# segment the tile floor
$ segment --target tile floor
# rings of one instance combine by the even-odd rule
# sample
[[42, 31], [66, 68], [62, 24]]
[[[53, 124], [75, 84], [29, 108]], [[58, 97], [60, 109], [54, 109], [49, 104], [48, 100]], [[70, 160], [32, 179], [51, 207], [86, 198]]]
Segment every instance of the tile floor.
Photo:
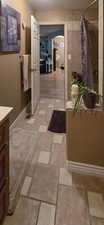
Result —
[[[64, 99], [64, 72], [59, 69], [57, 69], [56, 72], [46, 75], [48, 74], [42, 75], [41, 74], [40, 85], [40, 89], [41, 97], [55, 98], [60, 99]], [[54, 106], [50, 104], [49, 107], [50, 108]], [[58, 104], [58, 101], [57, 102]]]
[[[20, 178], [19, 176], [23, 168], [23, 164], [27, 169], [23, 176], [24, 178], [22, 183], [20, 195], [16, 208], [14, 215], [6, 218], [4, 225], [104, 225], [104, 179], [87, 176], [79, 175], [74, 173], [70, 173], [65, 169], [66, 155], [66, 139], [65, 134], [56, 134], [46, 131], [51, 117], [53, 108], [48, 106], [52, 104], [54, 108], [64, 107], [63, 101], [57, 99], [53, 99], [43, 98], [40, 102], [37, 110], [35, 114], [32, 119], [26, 119], [18, 122], [17, 126], [12, 130], [11, 135], [10, 147], [11, 155], [10, 159], [11, 161], [10, 165], [12, 165], [11, 170], [11, 190], [13, 190], [13, 186], [16, 182], [18, 183]], [[27, 161], [26, 160], [26, 156], [29, 154]], [[24, 161], [29, 162], [24, 165]], [[18, 157], [18, 164], [17, 162]]]

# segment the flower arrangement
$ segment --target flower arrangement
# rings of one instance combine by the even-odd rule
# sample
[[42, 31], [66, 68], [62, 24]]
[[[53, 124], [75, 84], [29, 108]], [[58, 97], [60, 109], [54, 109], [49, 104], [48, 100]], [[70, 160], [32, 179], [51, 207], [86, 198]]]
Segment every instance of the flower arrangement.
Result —
[[93, 109], [91, 108], [95, 108], [97, 98], [97, 94], [93, 89], [89, 88], [88, 87], [84, 85], [84, 83], [82, 75], [76, 72], [72, 72], [72, 76], [71, 83], [73, 88], [73, 85], [76, 85], [78, 88], [79, 89], [77, 97], [74, 104], [74, 111], [77, 111], [80, 105], [81, 99], [83, 98], [85, 106], [88, 108]]
[[83, 83], [82, 75], [76, 72], [72, 72], [72, 85], [75, 84], [79, 85], [78, 86]]

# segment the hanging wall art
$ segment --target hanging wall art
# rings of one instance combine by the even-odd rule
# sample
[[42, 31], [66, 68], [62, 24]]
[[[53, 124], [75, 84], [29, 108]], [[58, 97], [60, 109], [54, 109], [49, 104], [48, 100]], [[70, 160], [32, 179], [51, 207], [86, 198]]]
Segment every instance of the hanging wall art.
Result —
[[5, 52], [3, 53], [10, 52], [20, 52], [21, 40], [21, 36], [20, 32], [21, 28], [20, 22], [21, 24], [21, 17], [20, 13], [15, 10], [5, 3], [5, 0], [0, 0], [0, 52]]

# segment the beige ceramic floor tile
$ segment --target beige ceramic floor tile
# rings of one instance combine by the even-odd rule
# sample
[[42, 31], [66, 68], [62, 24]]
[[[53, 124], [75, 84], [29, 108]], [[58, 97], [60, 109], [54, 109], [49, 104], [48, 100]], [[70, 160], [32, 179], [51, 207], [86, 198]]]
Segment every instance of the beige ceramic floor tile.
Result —
[[61, 111], [65, 111], [65, 108], [60, 108], [57, 110]]
[[57, 193], [58, 177], [58, 170], [55, 168], [51, 166], [51, 167], [47, 165], [38, 164], [35, 170], [35, 172], [32, 180], [32, 184], [29, 192], [29, 196], [35, 199], [36, 199], [47, 202], [48, 203], [56, 204], [57, 197]]
[[54, 105], [50, 104], [49, 103], [48, 108], [54, 108]]
[[40, 110], [39, 113], [39, 115], [45, 115], [45, 111], [44, 110]]
[[31, 125], [32, 124], [34, 124], [35, 120], [36, 119], [31, 119], [27, 120], [27, 123]]
[[63, 73], [59, 70], [51, 74], [45, 75], [40, 77], [40, 96], [44, 98], [46, 97], [47, 98], [64, 99], [64, 74], [61, 74]]
[[51, 151], [51, 147], [53, 138], [53, 134], [47, 132], [45, 133], [38, 133], [37, 144], [36, 149], [37, 147], [38, 151], [46, 151], [50, 152]]
[[58, 202], [56, 218], [56, 225], [90, 225], [89, 216], [88, 212], [87, 199], [86, 195], [84, 191], [79, 189], [74, 189], [71, 187], [60, 185], [59, 189], [58, 198]]
[[72, 174], [68, 172], [65, 168], [61, 168], [60, 171], [59, 184], [65, 185], [72, 186]]
[[4, 225], [36, 225], [36, 223], [38, 215], [39, 207], [40, 203], [34, 200], [28, 199], [26, 198], [22, 198], [20, 199], [15, 212], [13, 216], [9, 217], [7, 217], [4, 223]]
[[98, 193], [90, 192], [88, 192], [88, 196], [89, 206], [90, 215], [93, 216], [100, 218], [104, 218], [104, 202], [102, 194]]
[[25, 180], [21, 191], [21, 195], [26, 196], [28, 195], [28, 192], [31, 184], [32, 178], [27, 176], [26, 178], [25, 176]]
[[29, 177], [33, 177], [34, 172], [36, 165], [38, 161], [39, 156], [39, 152], [35, 146], [34, 153], [34, 155], [33, 155], [31, 160], [30, 161], [28, 165], [28, 170], [27, 168], [26, 175]]
[[43, 104], [46, 102], [43, 100], [41, 100], [40, 103]]
[[13, 133], [10, 139], [10, 192], [12, 189], [12, 193], [17, 191], [16, 190], [21, 184], [22, 179], [23, 181], [24, 175], [24, 170], [26, 170], [34, 153], [35, 143], [36, 145], [37, 134], [36, 136], [31, 134], [31, 132], [29, 132], [26, 130], [18, 128], [14, 129], [13, 128]]
[[62, 100], [56, 99], [56, 103], [60, 103], [61, 101]]
[[[59, 169], [52, 165], [46, 168], [46, 164], [38, 164], [44, 166], [45, 168], [41, 167], [42, 168], [37, 170], [37, 162], [39, 158], [40, 151], [44, 151], [51, 152], [52, 146], [53, 137], [53, 133], [47, 131], [47, 127], [51, 118], [53, 108], [48, 108], [49, 105], [54, 106], [59, 103], [61, 108], [63, 105], [61, 107], [61, 102], [56, 104], [55, 99], [46, 98], [48, 99], [42, 99], [42, 101], [39, 105], [36, 112], [32, 118], [30, 119], [19, 120], [14, 130], [12, 130], [10, 138], [10, 177], [11, 175], [10, 184], [10, 191], [12, 191], [11, 196], [14, 196], [17, 191], [21, 185], [25, 176], [23, 175], [27, 176], [23, 185], [21, 193], [22, 195], [22, 199], [28, 195], [28, 191], [32, 195], [34, 199], [40, 199], [44, 201], [52, 204], [56, 204], [57, 194], [57, 190], [59, 178]], [[21, 215], [21, 219], [23, 223], [19, 220], [19, 224], [26, 225], [30, 224], [28, 220], [28, 214], [23, 211], [23, 215]], [[18, 212], [16, 208], [15, 217], [8, 218], [10, 220], [6, 224], [14, 225], [17, 218]], [[32, 201], [25, 202], [21, 203], [23, 210], [25, 206], [31, 208]], [[64, 143], [63, 138], [59, 137], [61, 138], [57, 138], [60, 146]], [[30, 185], [31, 181], [30, 180], [33, 175], [33, 181], [31, 187]], [[26, 215], [27, 224], [24, 218], [24, 214]], [[41, 131], [42, 132], [38, 132], [40, 127]], [[60, 142], [62, 138], [63, 143]], [[35, 225], [35, 218], [33, 225]], [[33, 215], [34, 213], [31, 209]], [[14, 220], [12, 222], [11, 218]], [[32, 218], [31, 212], [30, 215]], [[53, 92], [54, 95], [54, 89]], [[59, 106], [56, 107], [59, 108]], [[63, 165], [60, 166], [63, 167]], [[19, 213], [20, 215], [20, 210]]]
[[41, 151], [39, 157], [38, 162], [41, 163], [48, 164], [49, 162], [50, 157], [50, 153], [49, 152]]
[[61, 151], [60, 152], [58, 151], [54, 151], [56, 152], [52, 152], [51, 155], [51, 160], [50, 161], [51, 165], [53, 165], [57, 167], [61, 168], [65, 167], [66, 163], [66, 156], [65, 152]]
[[82, 175], [74, 173], [72, 173], [73, 179], [73, 186], [85, 189], [89, 191], [94, 192], [103, 193], [104, 191], [104, 178], [95, 177], [86, 175]]
[[54, 225], [55, 215], [55, 206], [44, 203], [42, 203], [40, 209], [39, 217], [38, 220], [38, 224], [36, 225]]
[[62, 144], [63, 139], [63, 135], [59, 135], [55, 134], [53, 137], [53, 143], [56, 144]]
[[66, 153], [66, 145], [65, 141], [61, 144], [52, 144], [52, 152], [62, 152]]
[[47, 131], [47, 126], [41, 125], [39, 128], [39, 132], [42, 133], [48, 132]]

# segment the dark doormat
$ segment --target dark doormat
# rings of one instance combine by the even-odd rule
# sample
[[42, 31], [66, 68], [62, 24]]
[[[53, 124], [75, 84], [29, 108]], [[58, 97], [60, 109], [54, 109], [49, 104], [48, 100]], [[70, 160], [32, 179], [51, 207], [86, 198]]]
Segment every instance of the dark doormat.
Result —
[[49, 131], [57, 133], [66, 133], [66, 113], [67, 112], [63, 111], [54, 110], [52, 116], [48, 129]]

